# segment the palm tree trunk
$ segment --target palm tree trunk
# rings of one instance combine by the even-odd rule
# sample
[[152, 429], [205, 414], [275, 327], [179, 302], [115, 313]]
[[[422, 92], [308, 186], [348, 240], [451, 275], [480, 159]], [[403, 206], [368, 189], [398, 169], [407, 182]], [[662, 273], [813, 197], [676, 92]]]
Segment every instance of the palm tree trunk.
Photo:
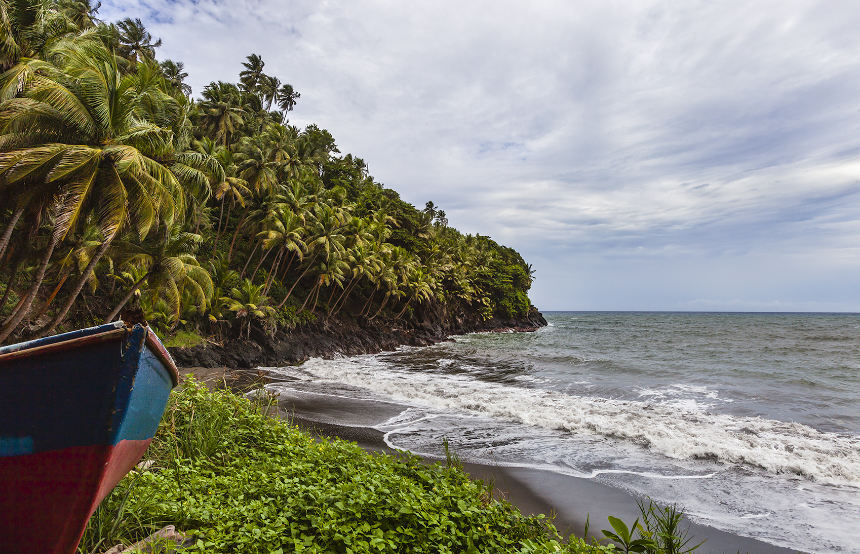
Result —
[[377, 311], [370, 319], [371, 320], [375, 319], [382, 311], [383, 309], [386, 305], [390, 297], [390, 294], [386, 294], [378, 310]]
[[[221, 234], [223, 230], [222, 227], [222, 220], [224, 205], [226, 197], [222, 197], [221, 206], [219, 216], [218, 229], [216, 234], [216, 238], [213, 247], [213, 254], [217, 251], [217, 247], [220, 240]], [[232, 200], [227, 213], [227, 221], [229, 221], [230, 212], [232, 208], [233, 203]]]
[[24, 295], [20, 297], [19, 296], [19, 300], [10, 313], [5, 321], [9, 321], [16, 316], [22, 307], [25, 303], [27, 298], [26, 295], [26, 290]]
[[34, 317], [37, 320], [46, 312], [68, 278], [71, 274], [71, 269], [67, 269], [62, 276], [57, 284], [54, 289], [39, 309]]
[[19, 266], [20, 266], [21, 257], [19, 255], [15, 260], [11, 269], [10, 277], [7, 283], [6, 289], [3, 296], [0, 300], [0, 311], [2, 311], [5, 305], [13, 287], [15, 283]]
[[362, 316], [366, 316], [365, 311], [369, 311], [369, 307], [371, 302], [377, 291], [375, 287], [365, 304], [362, 308], [360, 314]]
[[287, 276], [290, 268], [292, 264], [295, 260], [297, 256], [298, 255], [294, 252], [291, 256], [285, 268], [281, 274], [281, 280], [283, 281]]
[[409, 306], [414, 297], [408, 299], [405, 304], [403, 308], [397, 315], [395, 318], [397, 320], [401, 318]]
[[126, 295], [108, 316], [105, 320], [105, 323], [110, 323], [115, 319], [124, 306], [125, 306], [142, 284], [145, 279], [149, 277], [151, 270], [137, 281]]
[[228, 263], [231, 261], [236, 240], [242, 228], [242, 226], [248, 213], [250, 210], [250, 206], [248, 207], [240, 218], [235, 231], [233, 235], [228, 253], [227, 259]]
[[327, 303], [330, 313], [332, 306], [332, 302], [334, 298], [335, 293], [337, 292], [337, 288], [333, 284], [332, 289]]
[[320, 281], [319, 285], [318, 283], [316, 294], [314, 298], [313, 306], [311, 310], [311, 312], [315, 312], [318, 302], [321, 290], [322, 281]]
[[79, 278], [66, 302], [47, 327], [37, 332], [39, 336], [51, 334], [57, 326], [63, 321], [72, 305], [77, 299], [88, 279], [94, 270], [96, 265], [109, 248], [113, 239], [113, 235], [110, 238], [106, 239], [95, 254], [91, 259]]
[[320, 281], [318, 279], [317, 282], [311, 290], [300, 308], [296, 313], [299, 313], [304, 310], [308, 302], [320, 285]]
[[354, 284], [349, 287], [344, 292], [336, 303], [336, 308], [332, 315], [332, 316], [336, 316], [343, 308], [347, 302], [350, 294], [355, 285]]
[[279, 251], [272, 266], [269, 274], [267, 278], [266, 285], [263, 291], [263, 295], [267, 295], [272, 283], [273, 283], [275, 274], [277, 272], [285, 251], [283, 246]]
[[263, 255], [256, 266], [254, 270], [249, 278], [253, 282], [255, 277], [263, 263], [268, 256], [274, 249], [274, 247], [267, 249]]
[[[333, 307], [337, 307], [341, 302], [341, 300], [345, 297], [355, 281], [356, 281], [355, 275], [347, 284], [342, 291], [342, 292], [338, 297]], [[336, 311], [332, 315], [338, 312]]]
[[276, 308], [279, 309], [284, 305], [291, 295], [293, 291], [298, 284], [312, 267], [314, 262], [315, 262], [316, 256], [314, 256], [308, 266], [298, 278], [296, 279], [284, 298], [281, 302]]
[[33, 302], [41, 285], [54, 250], [57, 245], [60, 241], [61, 234], [57, 232], [53, 232], [51, 238], [49, 245], [45, 253], [37, 270], [33, 283], [26, 293], [23, 299], [23, 303], [15, 315], [10, 317], [4, 322], [4, 326], [0, 330], [0, 343], [2, 343], [17, 327], [24, 318], [28, 315]]
[[24, 207], [18, 207], [13, 213], [12, 217], [3, 233], [0, 237], [0, 258], [2, 257], [10, 241], [12, 234], [17, 223], [24, 211]]
[[259, 246], [260, 242], [256, 243], [255, 244], [255, 245], [247, 259], [244, 265], [240, 275], [240, 279], [243, 279], [248, 266], [256, 251]]

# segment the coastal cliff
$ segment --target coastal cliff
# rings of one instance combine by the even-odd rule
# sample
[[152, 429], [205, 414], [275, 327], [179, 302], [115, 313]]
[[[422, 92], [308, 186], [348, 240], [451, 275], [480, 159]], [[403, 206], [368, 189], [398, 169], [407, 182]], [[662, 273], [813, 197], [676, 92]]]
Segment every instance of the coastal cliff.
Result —
[[223, 341], [208, 341], [194, 347], [173, 347], [169, 349], [176, 362], [182, 367], [213, 367], [246, 368], [300, 363], [312, 357], [330, 357], [336, 355], [356, 355], [391, 350], [403, 345], [424, 346], [445, 340], [450, 336], [474, 332], [508, 331], [534, 331], [547, 324], [543, 316], [536, 308], [532, 307], [524, 318], [491, 318], [483, 321], [477, 314], [462, 312], [453, 314], [443, 309], [425, 312], [419, 321], [380, 319], [335, 320], [310, 324], [299, 328], [268, 333], [258, 326], [253, 326], [247, 338], [229, 338]]

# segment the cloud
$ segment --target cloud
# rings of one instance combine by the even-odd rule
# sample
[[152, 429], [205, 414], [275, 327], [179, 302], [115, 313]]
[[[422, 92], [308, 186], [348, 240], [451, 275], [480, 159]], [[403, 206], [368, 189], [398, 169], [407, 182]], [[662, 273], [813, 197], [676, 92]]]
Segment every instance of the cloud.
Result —
[[[300, 124], [315, 122], [332, 131], [342, 150], [365, 158], [374, 176], [419, 206], [429, 199], [445, 209], [452, 224], [467, 232], [482, 232], [519, 249], [537, 268], [534, 301], [545, 307], [685, 308], [707, 302], [716, 307], [775, 305], [808, 309], [842, 306], [860, 311], [860, 291], [852, 285], [860, 271], [860, 250], [855, 246], [860, 218], [860, 115], [859, 6], [852, 2], [770, 1], [734, 3], [648, 1], [619, 4], [608, 2], [353, 2], [250, 0], [146, 0], [136, 3], [107, 0], [100, 11], [103, 18], [141, 17], [164, 44], [159, 55], [185, 61], [195, 92], [212, 80], [234, 80], [247, 53], [261, 54], [268, 70], [303, 93], [292, 122]], [[780, 296], [771, 298], [759, 283], [769, 283]], [[687, 284], [679, 287], [675, 274], [688, 276]], [[574, 275], [579, 287], [564, 286]]]

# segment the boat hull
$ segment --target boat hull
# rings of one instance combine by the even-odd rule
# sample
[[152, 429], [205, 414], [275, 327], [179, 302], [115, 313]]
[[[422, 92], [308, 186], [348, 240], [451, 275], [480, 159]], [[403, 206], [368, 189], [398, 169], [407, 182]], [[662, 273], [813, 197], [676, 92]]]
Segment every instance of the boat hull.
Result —
[[0, 525], [0, 544], [6, 552], [74, 553], [91, 513], [124, 475], [136, 465], [152, 439], [176, 379], [175, 367], [161, 345], [148, 328], [113, 325], [73, 333], [0, 350]]

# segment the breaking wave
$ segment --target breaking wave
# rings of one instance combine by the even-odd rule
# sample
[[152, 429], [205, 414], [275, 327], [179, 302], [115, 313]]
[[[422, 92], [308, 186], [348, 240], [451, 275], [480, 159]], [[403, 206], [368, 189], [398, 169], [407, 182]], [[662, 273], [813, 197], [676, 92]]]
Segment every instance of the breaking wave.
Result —
[[367, 389], [374, 393], [409, 404], [450, 412], [478, 415], [504, 421], [572, 433], [603, 436], [634, 443], [651, 451], [679, 460], [709, 460], [757, 467], [771, 473], [789, 476], [801, 476], [820, 483], [860, 487], [860, 438], [846, 434], [823, 432], [803, 424], [756, 417], [746, 417], [709, 413], [705, 404], [661, 400], [661, 395], [643, 391], [644, 400], [624, 400], [575, 395], [537, 388], [526, 388], [480, 380], [468, 375], [454, 375], [398, 370], [373, 355], [331, 360], [311, 359], [301, 367], [313, 379], [342, 383]]

